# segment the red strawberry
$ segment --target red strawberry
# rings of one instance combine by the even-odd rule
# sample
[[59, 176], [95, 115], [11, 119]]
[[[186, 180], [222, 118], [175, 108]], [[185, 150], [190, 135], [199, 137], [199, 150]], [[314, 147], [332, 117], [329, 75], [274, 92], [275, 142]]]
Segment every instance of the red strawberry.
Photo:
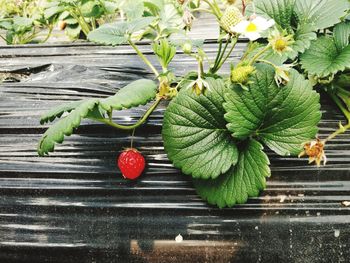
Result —
[[122, 173], [124, 177], [124, 178], [131, 179], [135, 179], [141, 175], [145, 167], [145, 160], [141, 153], [137, 150], [133, 148], [128, 148], [120, 154], [120, 155], [117, 162], [118, 166]]

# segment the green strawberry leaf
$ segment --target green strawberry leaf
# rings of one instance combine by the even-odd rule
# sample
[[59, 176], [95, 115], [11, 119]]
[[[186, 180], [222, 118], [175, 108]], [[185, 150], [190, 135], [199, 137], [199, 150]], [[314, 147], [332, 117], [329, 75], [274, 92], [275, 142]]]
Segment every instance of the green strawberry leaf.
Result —
[[121, 4], [119, 6], [120, 9], [125, 13], [128, 20], [131, 21], [138, 18], [142, 17], [145, 8], [144, 5], [143, 0], [134, 0], [132, 1], [126, 0], [122, 1], [121, 0]]
[[63, 104], [49, 110], [48, 112], [41, 116], [40, 123], [43, 124], [49, 122], [51, 122], [56, 119], [54, 118], [59, 118], [66, 112], [70, 112], [76, 108], [79, 105], [84, 101], [74, 101], [69, 103]]
[[164, 115], [163, 128], [162, 133], [164, 142], [164, 146], [169, 158], [173, 163], [175, 167], [180, 168], [184, 174], [191, 175], [195, 178], [203, 178], [201, 179], [215, 178], [229, 170], [237, 161], [238, 154], [237, 149], [230, 134], [225, 127], [224, 110], [222, 105], [224, 101], [223, 95], [225, 88], [223, 80], [208, 78], [207, 82], [210, 88], [205, 95], [198, 96], [189, 89], [182, 89], [176, 98], [171, 101]]
[[316, 39], [317, 38], [317, 34], [315, 32], [311, 31], [308, 25], [299, 25], [295, 32], [294, 37], [294, 42], [290, 47], [293, 49], [294, 53], [289, 54], [289, 57], [293, 59], [299, 54], [297, 53], [302, 53], [311, 46], [311, 41]]
[[341, 18], [345, 16], [347, 11], [350, 7], [350, 4], [348, 0], [295, 0], [295, 7], [294, 11], [300, 25], [301, 24], [308, 25], [313, 31], [320, 30], [330, 27], [340, 22]]
[[[341, 0], [339, 1], [329, 0], [257, 0], [253, 3], [255, 3], [257, 14], [265, 17], [274, 19], [278, 28], [287, 30], [288, 33], [294, 35], [294, 43], [289, 46], [294, 50], [287, 53], [282, 59], [285, 61], [289, 58], [294, 59], [298, 53], [301, 53], [311, 46], [311, 41], [317, 38], [315, 31], [329, 27], [337, 24], [349, 8], [350, 8], [348, 0]], [[272, 61], [279, 61], [276, 54], [264, 59]], [[251, 5], [246, 11], [253, 14], [254, 10]], [[332, 13], [328, 11], [332, 9]]]
[[73, 133], [74, 129], [80, 125], [82, 119], [86, 117], [91, 110], [97, 105], [98, 101], [97, 99], [90, 99], [83, 102], [74, 109], [70, 114], [54, 123], [44, 134], [41, 139], [39, 143], [38, 150], [38, 155], [42, 156], [54, 150], [55, 143], [62, 143], [65, 135], [69, 136]]
[[[295, 1], [297, 0], [254, 0], [256, 14], [269, 18], [274, 19], [275, 23], [279, 26], [288, 31], [288, 33], [293, 33], [292, 23]], [[252, 5], [247, 8], [248, 15], [254, 13], [254, 9]]]
[[119, 45], [127, 43], [129, 36], [130, 35], [140, 30], [147, 28], [155, 19], [155, 17], [141, 17], [143, 18], [136, 19], [130, 22], [120, 22], [105, 24], [89, 33], [88, 35], [88, 39], [93, 42], [100, 43], [98, 44], [113, 45], [111, 46]]
[[[308, 27], [310, 31], [316, 31], [330, 27], [340, 22], [341, 18], [345, 16], [347, 11], [350, 7], [349, 0], [273, 0], [255, 0], [256, 13], [265, 17], [274, 19], [277, 25], [291, 33], [295, 32], [297, 26], [303, 25]], [[247, 10], [249, 13], [253, 13], [253, 9], [251, 5]]]
[[[338, 49], [336, 42], [334, 38], [324, 36], [319, 38], [313, 42], [311, 46], [305, 53], [300, 56], [301, 60], [302, 68], [306, 70], [309, 74], [316, 75], [319, 77], [326, 77], [332, 74], [336, 74], [337, 72], [342, 71], [349, 67], [350, 67], [350, 46], [348, 45], [342, 49]], [[337, 40], [338, 46], [343, 44], [339, 42], [343, 40]]]
[[155, 82], [151, 80], [145, 79], [141, 79], [133, 82], [121, 89], [113, 96], [100, 100], [100, 104], [103, 109], [109, 112], [113, 110], [119, 110], [126, 109], [142, 105], [144, 105], [156, 97], [157, 90], [157, 86]]
[[232, 89], [226, 91], [224, 107], [226, 111], [225, 118], [228, 122], [227, 127], [235, 138], [240, 139], [245, 139], [250, 136], [256, 136], [268, 146], [272, 150], [281, 155], [299, 154], [302, 149], [302, 143], [314, 138], [317, 132], [317, 126], [321, 117], [319, 95], [313, 90], [310, 82], [304, 79], [304, 77], [294, 70], [290, 70], [290, 80], [286, 86], [278, 87], [274, 79], [275, 73], [273, 67], [263, 64], [257, 64], [255, 74], [250, 78], [252, 83], [249, 87], [249, 90], [244, 90], [237, 86]]
[[160, 19], [159, 23], [159, 27], [162, 33], [169, 34], [181, 31], [179, 29], [179, 28], [183, 28], [184, 24], [182, 16], [179, 11], [174, 5], [173, 3], [166, 3], [161, 10], [159, 15]]
[[39, 143], [38, 150], [38, 154], [41, 156], [53, 151], [56, 143], [62, 143], [65, 135], [69, 137], [80, 124], [82, 119], [86, 118], [95, 119], [99, 119], [104, 118], [106, 111], [127, 109], [145, 104], [156, 97], [157, 89], [157, 85], [152, 80], [142, 79], [133, 82], [121, 89], [113, 96], [103, 99], [90, 99], [82, 101], [78, 101], [56, 107], [41, 117], [41, 122], [42, 124], [49, 121], [53, 121], [56, 117], [61, 117], [64, 112], [70, 112], [68, 115], [54, 123], [44, 134]]
[[333, 31], [335, 43], [337, 47], [338, 51], [340, 51], [349, 45], [350, 29], [350, 22], [342, 22], [344, 23], [339, 23], [339, 24], [335, 26]]
[[113, 46], [127, 43], [128, 39], [126, 32], [127, 32], [127, 22], [116, 22], [118, 23], [106, 24], [105, 24], [98, 28], [90, 32], [87, 37], [89, 41], [95, 42], [100, 44], [111, 45]]
[[77, 39], [79, 36], [81, 32], [81, 26], [78, 24], [67, 24], [66, 28], [65, 29], [65, 34], [71, 39]]
[[266, 189], [266, 177], [270, 176], [269, 160], [266, 154], [262, 151], [263, 147], [260, 143], [252, 139], [251, 139], [239, 148], [238, 163], [227, 172], [216, 179], [212, 180], [194, 180], [194, 185], [198, 194], [209, 203], [218, 206], [222, 208], [227, 206], [231, 207], [236, 204], [242, 204], [246, 202], [249, 197], [254, 197], [258, 196], [260, 190]]
[[127, 30], [128, 33], [131, 34], [144, 29], [148, 27], [150, 25], [156, 20], [156, 17], [150, 16], [146, 17], [143, 17], [138, 19], [134, 19], [134, 20], [128, 23]]

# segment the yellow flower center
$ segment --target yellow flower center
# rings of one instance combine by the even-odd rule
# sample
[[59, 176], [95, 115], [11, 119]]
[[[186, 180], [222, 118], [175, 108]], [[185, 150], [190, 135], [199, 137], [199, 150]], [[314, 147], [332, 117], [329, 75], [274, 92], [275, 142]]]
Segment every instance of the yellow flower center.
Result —
[[276, 39], [275, 46], [275, 50], [282, 52], [283, 51], [287, 48], [288, 44], [287, 41], [282, 38], [281, 38], [277, 40]]
[[257, 30], [257, 26], [253, 23], [251, 23], [247, 26], [246, 31], [249, 32], [256, 32]]

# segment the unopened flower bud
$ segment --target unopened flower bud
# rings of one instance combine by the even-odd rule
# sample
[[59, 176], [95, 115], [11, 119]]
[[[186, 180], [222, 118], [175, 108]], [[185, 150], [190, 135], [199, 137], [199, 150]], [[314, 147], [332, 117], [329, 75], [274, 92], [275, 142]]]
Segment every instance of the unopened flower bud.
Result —
[[185, 54], [191, 54], [192, 50], [192, 44], [190, 42], [186, 42], [182, 45], [182, 49]]

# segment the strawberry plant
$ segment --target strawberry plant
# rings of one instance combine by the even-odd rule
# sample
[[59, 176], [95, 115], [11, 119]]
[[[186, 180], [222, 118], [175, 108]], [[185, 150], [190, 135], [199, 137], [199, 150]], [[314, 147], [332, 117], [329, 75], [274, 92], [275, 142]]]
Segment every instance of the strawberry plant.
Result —
[[[44, 8], [42, 2], [38, 0], [34, 1], [24, 0], [10, 0], [8, 1], [0, 0], [0, 29], [5, 30], [6, 34], [0, 36], [7, 44], [44, 43], [51, 35], [53, 28], [53, 21], [44, 17]], [[48, 32], [43, 34], [41, 28], [46, 28]]]
[[106, 20], [115, 18], [115, 14], [118, 7], [116, 1], [110, 0], [111, 1], [105, 0], [47, 0], [44, 13], [47, 19], [51, 19], [59, 23], [60, 30], [65, 30], [66, 34], [72, 39], [85, 38], [91, 31], [95, 29]]
[[[350, 128], [350, 124], [342, 125], [326, 139], [317, 138], [318, 127], [321, 117], [319, 92], [326, 91], [350, 122], [349, 60], [349, 41], [350, 29], [347, 21], [350, 5], [348, 0], [280, 0], [227, 1], [223, 9], [216, 0], [186, 1], [166, 1], [137, 1], [140, 9], [139, 14], [133, 13], [124, 21], [105, 24], [87, 34], [89, 40], [101, 44], [112, 45], [129, 44], [154, 74], [156, 80], [139, 79], [118, 90], [114, 96], [101, 99], [89, 99], [58, 106], [42, 116], [41, 123], [51, 122], [59, 118], [44, 134], [39, 143], [38, 152], [41, 156], [53, 151], [56, 143], [62, 143], [65, 136], [71, 135], [84, 118], [104, 123], [115, 128], [132, 131], [144, 123], [161, 101], [169, 101], [165, 110], [162, 131], [165, 150], [173, 165], [192, 178], [198, 194], [209, 203], [222, 207], [245, 203], [249, 197], [255, 197], [266, 187], [266, 178], [270, 176], [269, 159], [264, 149], [268, 149], [282, 156], [309, 156], [309, 162], [325, 163], [327, 142]], [[213, 61], [209, 60], [201, 42], [192, 40], [188, 34], [196, 12], [206, 12], [216, 17], [219, 30], [217, 55]], [[140, 120], [128, 126], [113, 122], [113, 112], [145, 105], [151, 105]], [[171, 69], [171, 61], [176, 55], [176, 50], [181, 50], [199, 64], [195, 70], [181, 77]], [[230, 60], [230, 55], [234, 50], [239, 37], [244, 37], [250, 40], [245, 53], [235, 65]], [[138, 40], [148, 40], [160, 65], [154, 65], [137, 46]], [[219, 71], [226, 62], [231, 64], [230, 75], [223, 74]], [[122, 172], [126, 175], [130, 166], [125, 171], [122, 165]], [[133, 171], [139, 173], [139, 168]]]

